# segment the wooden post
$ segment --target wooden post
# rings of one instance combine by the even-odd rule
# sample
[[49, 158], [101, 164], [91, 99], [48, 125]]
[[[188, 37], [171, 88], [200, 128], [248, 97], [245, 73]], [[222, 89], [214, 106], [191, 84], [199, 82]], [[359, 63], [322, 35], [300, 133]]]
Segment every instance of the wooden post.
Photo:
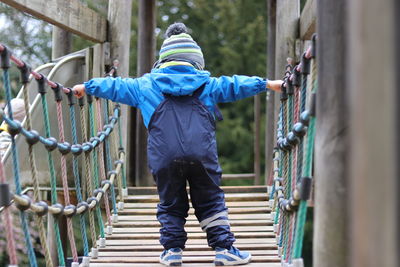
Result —
[[[349, 89], [346, 85], [346, 78], [350, 76], [346, 60], [347, 53], [346, 38], [347, 23], [346, 22], [347, 0], [319, 0], [318, 5], [317, 22], [318, 36], [317, 53], [318, 70], [317, 117], [315, 147], [315, 189], [314, 232], [313, 262], [314, 266], [335, 267], [353, 266], [348, 264], [348, 227], [346, 220], [349, 203], [349, 193], [347, 188], [348, 180], [348, 172], [350, 167], [349, 156], [349, 109], [348, 105]], [[364, 232], [363, 236], [370, 236], [369, 232]]]
[[[398, 198], [399, 190], [399, 175], [395, 173], [399, 163], [398, 151], [395, 144], [398, 139], [398, 130], [396, 133], [396, 125], [399, 121], [397, 109], [399, 105], [396, 95], [399, 89], [397, 80], [399, 69], [395, 56], [399, 48], [395, 38], [395, 31], [398, 27], [397, 18], [398, 13], [394, 12], [397, 0], [367, 1], [352, 0], [347, 8], [349, 16], [349, 50], [347, 63], [351, 69], [349, 76], [351, 119], [351, 140], [352, 148], [350, 169], [351, 173], [350, 189], [349, 193], [350, 201], [345, 204], [350, 206], [349, 218], [350, 226], [350, 234], [345, 241], [351, 243], [351, 258], [347, 266], [358, 267], [386, 266], [391, 267], [399, 266], [399, 251], [398, 228], [400, 223]], [[371, 20], [377, 14], [379, 18]]]
[[[156, 5], [155, 0], [139, 0], [139, 19], [138, 42], [138, 66], [137, 73], [139, 77], [146, 73], [150, 72], [155, 60], [154, 58], [155, 48], [155, 37], [154, 33], [156, 21], [155, 18]], [[137, 186], [152, 185], [154, 184], [153, 180], [147, 166], [147, 130], [144, 125], [141, 113], [139, 110], [136, 114], [136, 153], [135, 176]]]
[[[132, 8], [132, 0], [109, 0], [108, 12], [109, 30], [109, 34], [111, 60], [117, 59], [119, 62], [118, 71], [118, 75], [125, 78], [129, 76], [129, 61], [130, 39]], [[135, 152], [134, 146], [129, 146], [127, 145], [135, 142], [135, 141], [130, 134], [128, 136], [127, 130], [131, 128], [128, 125], [128, 121], [132, 123], [128, 116], [128, 109], [135, 109], [122, 104], [121, 109], [121, 126], [123, 142], [123, 147], [126, 148], [126, 162], [129, 163], [125, 165], [127, 174], [127, 182], [133, 183], [134, 171], [131, 157]], [[127, 140], [127, 136], [131, 137], [129, 141]]]
[[[276, 35], [275, 58], [275, 78], [282, 78], [284, 74], [287, 63], [287, 57], [295, 58], [295, 41], [298, 36], [299, 32], [299, 27], [298, 23], [300, 15], [300, 0], [277, 0], [276, 3]], [[278, 119], [280, 103], [280, 94], [275, 94], [274, 105], [275, 105], [274, 120], [274, 135], [276, 132], [276, 123]]]
[[[274, 125], [275, 123], [274, 119], [275, 114], [274, 103], [275, 93], [272, 91], [268, 91], [266, 94], [266, 110], [265, 143], [265, 183], [267, 183], [269, 175], [271, 171], [272, 157], [276, 136], [275, 138], [276, 133]], [[275, 79], [275, 50], [276, 28], [276, 0], [267, 0], [268, 25], [267, 28], [267, 79]]]
[[261, 161], [260, 156], [260, 141], [261, 119], [261, 110], [260, 104], [261, 106], [260, 100], [261, 96], [259, 94], [255, 96], [254, 97], [254, 170], [255, 178], [254, 183], [255, 185], [259, 185], [261, 181], [260, 180], [260, 171], [261, 173], [260, 166]]
[[52, 57], [51, 55], [52, 60], [54, 60], [65, 55], [69, 54], [72, 50], [72, 37], [71, 33], [56, 26], [53, 26], [52, 39]]

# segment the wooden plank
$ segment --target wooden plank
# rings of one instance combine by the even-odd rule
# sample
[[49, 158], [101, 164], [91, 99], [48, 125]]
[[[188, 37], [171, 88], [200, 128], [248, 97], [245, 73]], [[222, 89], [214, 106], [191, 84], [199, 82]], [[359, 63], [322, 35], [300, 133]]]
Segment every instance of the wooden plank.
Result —
[[[151, 263], [147, 264], [139, 263], [138, 264], [132, 263], [92, 263], [89, 265], [92, 267], [163, 267], [166, 265], [159, 264], [155, 264]], [[244, 266], [249, 267], [279, 267], [282, 265], [279, 263], [251, 263], [247, 265]], [[213, 263], [204, 264], [206, 263], [198, 264], [200, 263], [184, 263], [183, 262], [182, 267], [214, 267]]]
[[316, 32], [316, 20], [317, 14], [316, 16], [317, 11], [316, 4], [317, 6], [316, 0], [307, 0], [307, 1], [302, 11], [300, 18], [300, 38], [303, 40], [310, 40], [312, 36], [312, 34]]
[[[126, 234], [133, 233], [159, 233], [159, 227], [145, 227], [147, 228], [139, 227], [132, 227], [130, 228], [113, 228], [113, 235], [122, 233]], [[273, 227], [269, 226], [233, 226], [232, 228], [231, 226], [231, 231], [236, 232], [271, 232], [273, 231]], [[195, 232], [203, 232], [201, 228], [199, 226], [197, 227], [185, 227], [185, 231], [194, 233]]]
[[[258, 207], [252, 208], [249, 207], [245, 208], [228, 208], [229, 214], [238, 214], [257, 213], [270, 213], [272, 209], [265, 207]], [[124, 210], [118, 212], [119, 215], [155, 215], [157, 211], [156, 209], [145, 209], [141, 208], [137, 209], [132, 208], [126, 209], [124, 207]], [[190, 215], [194, 214], [194, 209], [190, 207], [189, 212]]]
[[[157, 239], [157, 241], [160, 237], [160, 233], [147, 233], [144, 232], [140, 233], [123, 233], [108, 235], [107, 238], [109, 240], [129, 240], [148, 239], [146, 240]], [[236, 232], [235, 234], [235, 238], [239, 239], [240, 238], [273, 238], [275, 237], [275, 233], [271, 231], [272, 232]], [[196, 233], [192, 233], [190, 231], [187, 235], [189, 239], [205, 239], [206, 237], [206, 233], [200, 232]]]
[[[229, 220], [233, 220], [237, 219], [242, 220], [270, 220], [270, 216], [267, 214], [233, 214], [228, 216]], [[150, 216], [142, 215], [135, 215], [131, 216], [127, 215], [121, 215], [123, 216], [118, 216], [118, 220], [121, 221], [151, 221], [156, 220], [156, 216], [154, 215], [155, 216], [148, 215]], [[187, 221], [197, 221], [197, 219], [194, 215], [190, 215], [187, 217]]]
[[[160, 253], [159, 251], [100, 251], [99, 253], [99, 257], [135, 257], [139, 256], [144, 257], [157, 257], [161, 254]], [[183, 255], [184, 257], [189, 256], [208, 256], [215, 255], [215, 252], [213, 250], [201, 251], [188, 251], [184, 250]], [[253, 255], [264, 256], [268, 256], [266, 255], [272, 256], [276, 255], [277, 257], [277, 252], [273, 250], [245, 250]]]
[[[127, 245], [113, 246], [109, 245], [103, 248], [99, 247], [99, 251], [162, 251], [163, 247], [159, 244], [155, 245]], [[251, 243], [247, 244], [235, 243], [236, 247], [242, 250], [274, 250], [276, 253], [277, 247], [276, 243]], [[199, 251], [197, 250], [206, 251], [213, 251], [208, 245], [204, 243], [205, 244], [186, 244], [185, 251]]]
[[[96, 263], [155, 263], [159, 262], [159, 257], [138, 257], [122, 257], [118, 258], [112, 257], [108, 258], [108, 257], [103, 258], [91, 259], [91, 262]], [[182, 259], [187, 263], [205, 263], [209, 262], [209, 263], [213, 262], [215, 256], [186, 256]], [[253, 262], [280, 262], [280, 258], [277, 256], [262, 256], [254, 255], [251, 260]]]
[[[226, 206], [229, 208], [238, 207], [269, 207], [269, 203], [266, 201], [242, 201], [238, 202], [226, 202]], [[124, 211], [125, 209], [138, 208], [144, 208], [142, 209], [149, 208], [153, 208], [153, 209], [157, 207], [157, 203], [152, 202], [154, 203], [124, 203]], [[191, 203], [189, 203], [190, 207], [192, 207]]]
[[78, 35], [93, 42], [105, 42], [106, 40], [107, 20], [94, 11], [83, 5], [77, 0], [72, 0], [68, 1], [60, 0], [45, 1], [41, 0], [1, 0], [1, 2], [5, 3], [19, 10], [30, 14], [42, 20], [57, 26], [63, 29]]
[[[265, 193], [247, 193], [243, 194], [237, 193], [233, 193], [231, 194], [225, 194], [225, 200], [228, 201], [252, 201], [250, 200], [259, 201], [267, 201], [269, 196]], [[128, 202], [159, 202], [159, 200], [158, 195], [138, 195], [134, 196], [129, 196], [125, 199], [127, 203]]]
[[[116, 227], [124, 228], [122, 227], [157, 227], [160, 225], [158, 221], [154, 220], [155, 221], [119, 221], [118, 223], [114, 223], [113, 225], [114, 229]], [[255, 221], [247, 220], [241, 220], [239, 219], [235, 220], [231, 218], [230, 219], [230, 225], [233, 226], [270, 226], [274, 223], [270, 220], [253, 220]], [[186, 222], [186, 226], [197, 226], [198, 228], [199, 224], [198, 221], [192, 220], [194, 221], [188, 221]]]
[[[267, 192], [268, 189], [267, 186], [262, 185], [264, 186], [221, 186], [221, 187], [225, 193], [256, 193]], [[128, 190], [129, 195], [156, 195], [158, 194], [157, 189], [156, 187], [152, 186], [148, 187], [129, 187]], [[238, 178], [242, 176], [253, 175], [255, 174], [233, 174], [236, 175], [234, 176], [239, 175]], [[189, 194], [189, 187], [187, 187], [187, 190]], [[225, 174], [228, 175], [232, 175], [230, 174]]]
[[[156, 245], [160, 245], [158, 240], [148, 240], [144, 239], [134, 240], [114, 240], [106, 239], [106, 246], [135, 246]], [[244, 238], [236, 240], [235, 244], [275, 244], [277, 239], [273, 238]], [[186, 243], [186, 244], [195, 245], [207, 244], [207, 240], [203, 239], [189, 239]]]
[[222, 174], [222, 178], [223, 180], [227, 180], [244, 179], [255, 179], [255, 174], [253, 173], [243, 173], [241, 174]]

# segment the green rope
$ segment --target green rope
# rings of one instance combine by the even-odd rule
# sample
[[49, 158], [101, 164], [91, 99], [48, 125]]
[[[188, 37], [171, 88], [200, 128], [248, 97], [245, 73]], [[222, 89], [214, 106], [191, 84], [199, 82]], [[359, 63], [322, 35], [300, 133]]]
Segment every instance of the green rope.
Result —
[[[47, 154], [48, 158], [48, 162], [50, 174], [51, 194], [51, 200], [52, 204], [57, 204], [56, 177], [54, 165], [54, 162], [52, 154], [49, 150]], [[61, 239], [58, 219], [54, 217], [54, 229], [56, 237], [56, 244], [57, 252], [58, 256], [59, 266], [65, 266], [64, 253], [63, 251]], [[44, 116], [45, 132], [46, 138], [49, 138], [51, 134], [49, 118], [48, 106], [45, 94], [41, 94], [41, 99]]]
[[[289, 152], [288, 160], [287, 181], [285, 189], [286, 191], [285, 197], [288, 199], [291, 197], [292, 193], [292, 169], [293, 153], [291, 149]], [[284, 258], [286, 261], [289, 257], [289, 243], [290, 227], [291, 215], [287, 213], [287, 219], [288, 223], [286, 225], [286, 233], [284, 243], [284, 253], [283, 251]], [[289, 107], [287, 112], [288, 126], [288, 131], [292, 128], [293, 120], [293, 95], [290, 95], [288, 100], [289, 102]]]
[[[92, 159], [94, 174], [93, 188], [98, 188], [99, 186], [99, 179], [98, 164], [98, 160], [97, 149], [95, 149], [92, 155]], [[95, 122], [93, 108], [93, 104], [89, 102], [89, 114], [90, 134], [91, 136], [95, 136]], [[100, 205], [97, 205], [96, 209], [96, 213], [99, 226], [100, 235], [101, 239], [105, 237], [103, 221], [100, 208]]]
[[[33, 247], [31, 238], [28, 227], [28, 222], [26, 217], [26, 213], [23, 211], [19, 211], [20, 218], [23, 231], [24, 235], [25, 242], [30, 263], [31, 267], [37, 267], [37, 263], [36, 258]], [[18, 151], [16, 148], [16, 144], [15, 140], [14, 135], [11, 135], [12, 162], [13, 166], [13, 171], [14, 181], [16, 189], [16, 194], [21, 196], [21, 192], [20, 173]], [[11, 103], [11, 87], [9, 77], [9, 72], [8, 68], [3, 68], [3, 84], [5, 88], [6, 101], [8, 108], [8, 115], [10, 119], [13, 119], [13, 113]]]
[[[307, 207], [307, 201], [301, 199], [297, 216], [297, 224], [295, 236], [295, 241], [293, 258], [300, 258], [302, 249], [304, 233], [304, 227], [306, 219]], [[304, 177], [310, 177], [311, 175], [312, 158], [314, 138], [315, 128], [315, 118], [311, 118], [308, 133], [308, 139], [306, 155], [306, 162], [303, 174]]]
[[[304, 228], [306, 220], [307, 208], [307, 200], [301, 200], [299, 206], [297, 217], [297, 225], [295, 235], [295, 242], [293, 254], [293, 258], [300, 258], [302, 249], [304, 234]], [[303, 159], [303, 163], [304, 167], [302, 171], [303, 177], [312, 177], [312, 169], [313, 153], [315, 133], [315, 128], [316, 118], [311, 116], [307, 134], [307, 138], [306, 153]], [[312, 74], [311, 78], [312, 84], [311, 84], [313, 94], [317, 91], [318, 86], [317, 73], [317, 66], [315, 58], [312, 62]]]

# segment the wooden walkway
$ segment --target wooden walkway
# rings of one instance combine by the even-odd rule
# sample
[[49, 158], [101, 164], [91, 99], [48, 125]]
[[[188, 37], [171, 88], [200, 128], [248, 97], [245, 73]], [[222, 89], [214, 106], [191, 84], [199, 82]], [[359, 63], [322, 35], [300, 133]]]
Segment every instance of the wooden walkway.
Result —
[[[163, 249], [159, 242], [159, 224], [156, 218], [156, 208], [158, 197], [155, 188], [149, 187], [145, 188], [130, 188], [128, 197], [125, 201], [124, 209], [119, 212], [119, 222], [113, 224], [113, 234], [106, 236], [106, 248], [99, 248], [99, 258], [91, 260], [90, 267], [160, 267], [165, 265], [159, 264], [159, 256]], [[249, 187], [223, 187], [229, 212], [231, 227], [237, 240], [234, 245], [242, 250], [250, 251], [252, 255], [252, 263], [245, 266], [254, 267], [281, 267], [276, 244], [268, 203], [267, 190], [265, 186], [251, 186]], [[183, 255], [183, 267], [195, 266], [200, 267], [213, 266], [214, 253], [207, 245], [206, 236], [200, 228], [191, 207], [185, 228], [188, 233], [188, 239]]]

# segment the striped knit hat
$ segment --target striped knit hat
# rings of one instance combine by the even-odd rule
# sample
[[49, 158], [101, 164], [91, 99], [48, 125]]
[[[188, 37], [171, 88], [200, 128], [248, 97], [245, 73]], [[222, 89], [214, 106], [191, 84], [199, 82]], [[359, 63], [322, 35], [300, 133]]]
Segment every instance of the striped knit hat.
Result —
[[203, 55], [201, 49], [197, 44], [187, 32], [186, 26], [182, 23], [174, 23], [169, 26], [166, 32], [166, 38], [163, 43], [159, 52], [159, 59], [156, 63], [155, 67], [160, 67], [164, 63], [172, 61], [179, 61], [189, 63], [198, 69], [204, 69], [204, 64], [205, 66]]

